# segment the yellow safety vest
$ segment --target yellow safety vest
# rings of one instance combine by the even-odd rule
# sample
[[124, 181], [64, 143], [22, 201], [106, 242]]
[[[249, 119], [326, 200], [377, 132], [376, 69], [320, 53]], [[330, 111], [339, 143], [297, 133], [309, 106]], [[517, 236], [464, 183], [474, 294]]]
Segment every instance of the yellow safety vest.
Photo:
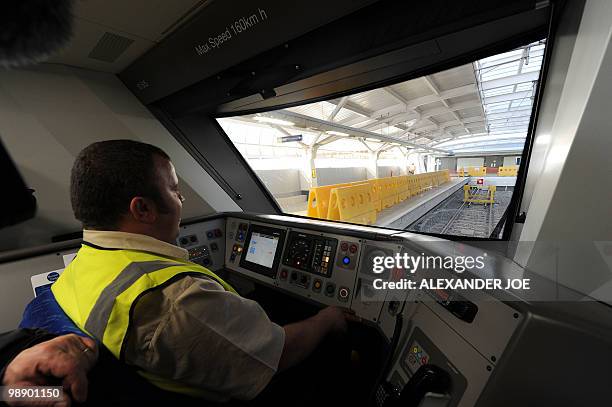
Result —
[[[185, 275], [202, 275], [217, 281], [228, 291], [236, 293], [234, 289], [211, 271], [195, 263], [180, 259], [137, 250], [110, 249], [96, 248], [84, 243], [76, 256], [52, 286], [52, 291], [61, 308], [80, 329], [103, 343], [115, 357], [124, 361], [124, 347], [132, 310], [138, 299], [148, 291], [160, 288]], [[138, 372], [153, 384], [165, 390], [200, 397], [205, 394], [200, 390], [178, 382], [162, 378], [147, 372]]]

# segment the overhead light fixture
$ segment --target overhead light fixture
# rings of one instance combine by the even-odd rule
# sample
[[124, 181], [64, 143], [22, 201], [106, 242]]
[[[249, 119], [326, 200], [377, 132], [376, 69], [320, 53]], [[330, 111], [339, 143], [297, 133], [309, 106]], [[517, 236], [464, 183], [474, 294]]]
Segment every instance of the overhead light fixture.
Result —
[[418, 121], [415, 117], [414, 119], [409, 120], [405, 122], [405, 126], [410, 127], [411, 127]]
[[335, 131], [331, 130], [333, 131], [326, 131], [326, 133], [330, 135], [343, 136], [349, 136], [349, 134], [347, 133]]
[[392, 144], [390, 145], [397, 146], [401, 146], [401, 144], [399, 143], [393, 142], [389, 144]]
[[253, 119], [260, 122], [274, 124], [285, 126], [293, 126], [295, 123], [288, 121], [274, 118], [266, 116], [255, 116]]
[[366, 141], [376, 142], [380, 142], [381, 141], [380, 139], [368, 137], [369, 138], [365, 138]]
[[453, 138], [448, 137], [450, 138], [445, 138], [441, 140], [436, 140], [437, 143], [442, 143], [450, 140]]

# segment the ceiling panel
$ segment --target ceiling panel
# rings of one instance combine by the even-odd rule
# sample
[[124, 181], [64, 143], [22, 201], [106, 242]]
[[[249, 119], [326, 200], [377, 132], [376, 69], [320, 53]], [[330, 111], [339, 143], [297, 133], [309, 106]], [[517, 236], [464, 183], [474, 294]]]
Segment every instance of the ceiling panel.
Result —
[[[75, 16], [74, 37], [66, 49], [48, 60], [48, 62], [64, 64], [83, 68], [112, 73], [118, 73], [129, 65], [167, 35], [189, 16], [211, 3], [211, 0], [131, 0], [127, 1], [109, 0], [80, 0], [75, 3]], [[110, 35], [125, 38], [124, 43], [129, 43], [124, 52], [110, 62], [92, 58], [89, 55], [103, 37]]]
[[156, 44], [155, 43], [123, 32], [121, 36], [133, 41], [115, 61], [111, 62], [106, 62], [99, 59], [91, 58], [90, 54], [95, 47], [108, 31], [105, 27], [80, 19], [76, 19], [75, 24], [75, 35], [69, 46], [48, 60], [47, 63], [59, 63], [99, 71], [115, 73], [120, 71], [145, 52]]
[[434, 80], [440, 91], [443, 91], [475, 83], [476, 81], [472, 64], [467, 64], [461, 66], [434, 74], [429, 76]]
[[391, 86], [391, 88], [394, 90], [404, 98], [409, 101], [416, 98], [432, 94], [431, 89], [425, 84], [423, 80], [419, 79], [416, 79], [404, 82]]
[[192, 10], [210, 2], [199, 0], [131, 0], [127, 1], [107, 0], [82, 0], [75, 3], [75, 14], [77, 18], [96, 24], [111, 30], [127, 33], [151, 41], [159, 41], [179, 19]]

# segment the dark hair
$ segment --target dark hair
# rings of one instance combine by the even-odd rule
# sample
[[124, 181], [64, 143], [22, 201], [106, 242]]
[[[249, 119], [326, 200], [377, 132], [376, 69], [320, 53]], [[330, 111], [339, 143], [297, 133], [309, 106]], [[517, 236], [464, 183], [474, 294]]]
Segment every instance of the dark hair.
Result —
[[116, 229], [121, 217], [129, 211], [129, 206], [132, 199], [137, 196], [147, 197], [153, 200], [162, 212], [167, 210], [157, 185], [155, 166], [155, 155], [169, 160], [168, 155], [157, 147], [145, 143], [129, 140], [110, 140], [91, 144], [79, 153], [72, 168], [70, 193], [72, 206], [75, 217], [83, 223], [83, 227], [87, 229], [108, 230]]

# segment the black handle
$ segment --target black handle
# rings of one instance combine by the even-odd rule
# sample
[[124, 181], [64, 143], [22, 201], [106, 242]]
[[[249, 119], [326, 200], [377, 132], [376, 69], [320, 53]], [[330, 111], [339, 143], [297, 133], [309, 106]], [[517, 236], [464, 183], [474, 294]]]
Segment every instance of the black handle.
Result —
[[410, 379], [397, 398], [388, 398], [383, 407], [417, 407], [427, 393], [438, 393], [443, 394], [449, 392], [451, 384], [450, 376], [446, 371], [435, 365], [429, 364], [421, 366]]

